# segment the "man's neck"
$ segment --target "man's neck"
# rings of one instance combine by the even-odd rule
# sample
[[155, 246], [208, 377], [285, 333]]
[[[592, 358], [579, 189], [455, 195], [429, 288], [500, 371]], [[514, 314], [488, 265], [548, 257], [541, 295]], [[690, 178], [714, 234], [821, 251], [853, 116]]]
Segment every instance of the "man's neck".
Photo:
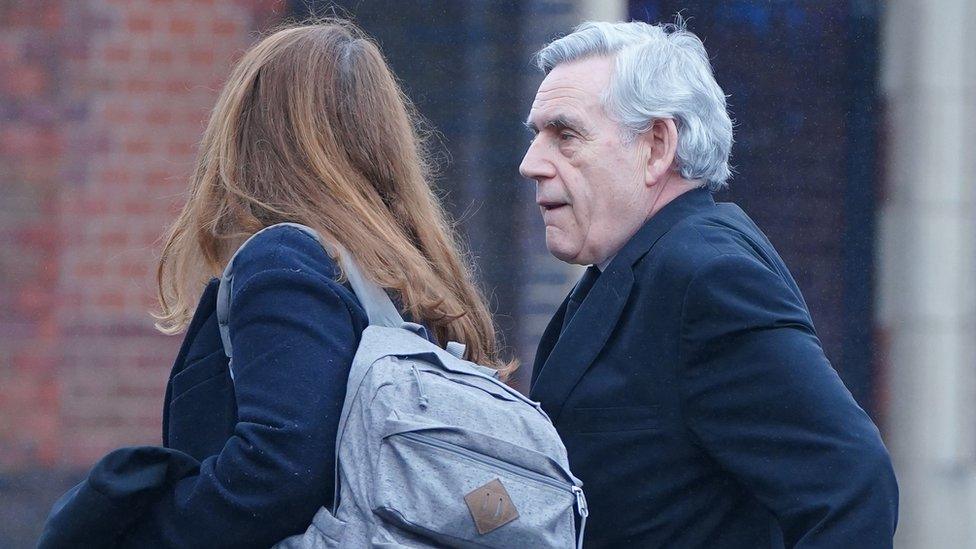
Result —
[[660, 183], [661, 189], [651, 206], [648, 216], [646, 217], [645, 222], [655, 215], [668, 204], [680, 196], [688, 192], [703, 186], [701, 181], [697, 180], [689, 180], [682, 177], [676, 173], [671, 173], [668, 179]]
[[[668, 204], [684, 194], [691, 191], [702, 187], [701, 182], [693, 180], [687, 180], [674, 173], [669, 180], [662, 183], [663, 187], [654, 203], [652, 205], [651, 211], [644, 221], [644, 225], [657, 213]], [[605, 260], [594, 264], [601, 272], [605, 271], [616, 255], [619, 251], [619, 249]], [[627, 241], [634, 236], [631, 234]]]

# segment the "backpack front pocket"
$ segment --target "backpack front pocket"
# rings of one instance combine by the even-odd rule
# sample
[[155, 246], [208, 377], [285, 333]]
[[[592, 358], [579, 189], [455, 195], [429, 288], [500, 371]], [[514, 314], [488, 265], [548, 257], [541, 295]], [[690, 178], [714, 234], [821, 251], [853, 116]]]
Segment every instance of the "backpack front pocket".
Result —
[[572, 509], [577, 502], [579, 490], [547, 456], [487, 435], [454, 427], [432, 426], [390, 419], [388, 430], [381, 443], [372, 509], [378, 515], [393, 525], [445, 545], [460, 547], [572, 547], [575, 543]]

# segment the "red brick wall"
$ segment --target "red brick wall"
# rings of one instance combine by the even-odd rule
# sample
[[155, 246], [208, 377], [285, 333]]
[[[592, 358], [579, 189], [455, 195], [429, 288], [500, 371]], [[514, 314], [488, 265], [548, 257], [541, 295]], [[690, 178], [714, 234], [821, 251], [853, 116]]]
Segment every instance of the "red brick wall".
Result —
[[153, 275], [162, 232], [179, 208], [207, 114], [233, 61], [284, 9], [274, 0], [36, 0], [19, 2], [0, 1], [0, 331], [0, 472], [52, 467], [84, 467], [115, 446], [159, 442], [161, 404], [167, 375], [180, 339], [160, 335], [152, 329]]

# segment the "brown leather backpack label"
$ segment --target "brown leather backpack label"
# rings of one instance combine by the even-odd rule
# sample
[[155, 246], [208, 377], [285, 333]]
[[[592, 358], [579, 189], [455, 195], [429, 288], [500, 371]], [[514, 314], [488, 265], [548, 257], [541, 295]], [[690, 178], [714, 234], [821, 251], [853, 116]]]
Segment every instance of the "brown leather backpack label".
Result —
[[518, 518], [519, 514], [507, 491], [502, 484], [497, 478], [470, 492], [464, 498], [480, 535], [484, 535]]

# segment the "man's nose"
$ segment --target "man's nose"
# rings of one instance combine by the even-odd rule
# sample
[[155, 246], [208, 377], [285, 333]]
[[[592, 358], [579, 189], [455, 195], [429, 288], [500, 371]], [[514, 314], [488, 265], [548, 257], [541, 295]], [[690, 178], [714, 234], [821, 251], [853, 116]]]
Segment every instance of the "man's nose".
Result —
[[537, 181], [555, 176], [554, 166], [545, 156], [543, 147], [541, 144], [541, 139], [534, 139], [530, 145], [519, 167], [519, 171], [522, 176]]

